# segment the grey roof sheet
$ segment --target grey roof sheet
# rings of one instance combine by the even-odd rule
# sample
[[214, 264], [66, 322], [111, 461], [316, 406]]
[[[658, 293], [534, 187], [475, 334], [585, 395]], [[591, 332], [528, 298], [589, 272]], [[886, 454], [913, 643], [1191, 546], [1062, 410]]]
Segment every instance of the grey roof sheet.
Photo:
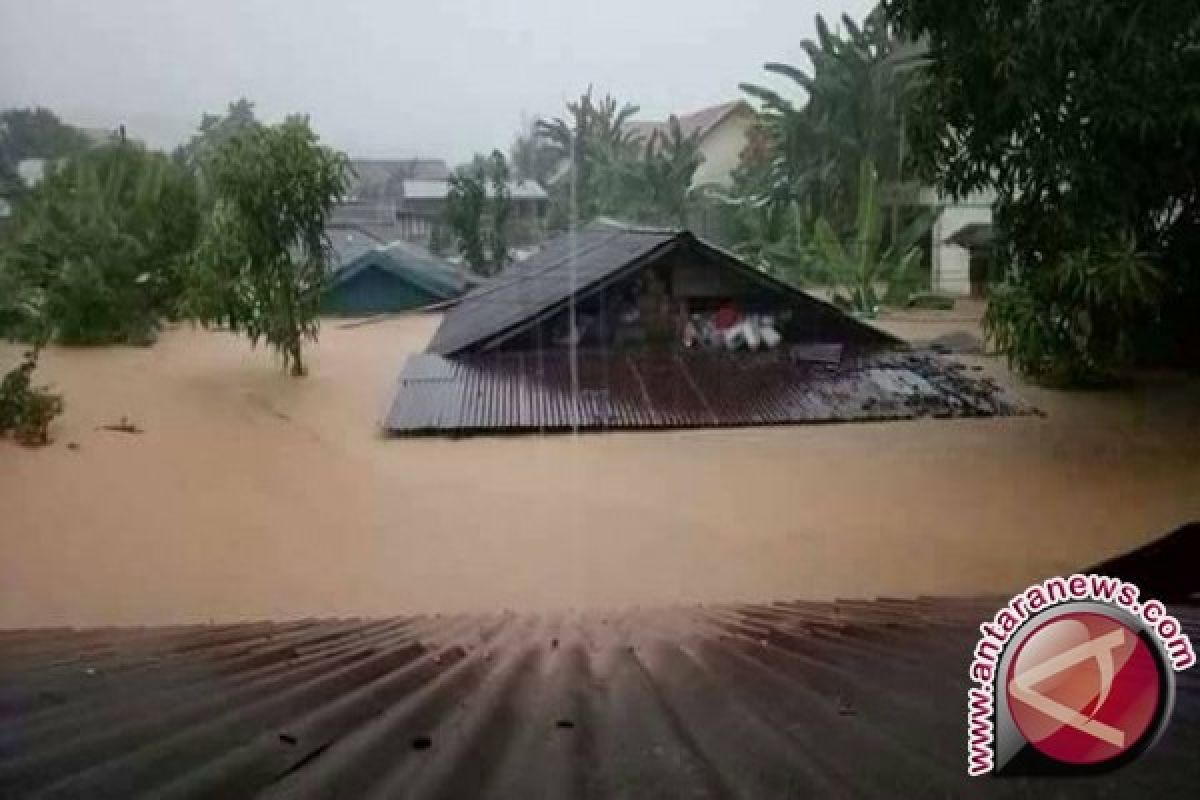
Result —
[[[965, 715], [969, 657], [982, 620], [992, 617], [1002, 598], [919, 598], [533, 614], [442, 615], [371, 620], [310, 620], [157, 628], [0, 631], [0, 797], [243, 797], [572, 798], [1014, 797], [1191, 797], [1200, 781], [1200, 684], [1191, 672], [1179, 675], [1174, 722], [1147, 756], [1115, 773], [1083, 779], [970, 780], [965, 774]], [[1195, 606], [1171, 609], [1191, 632], [1200, 624]]]

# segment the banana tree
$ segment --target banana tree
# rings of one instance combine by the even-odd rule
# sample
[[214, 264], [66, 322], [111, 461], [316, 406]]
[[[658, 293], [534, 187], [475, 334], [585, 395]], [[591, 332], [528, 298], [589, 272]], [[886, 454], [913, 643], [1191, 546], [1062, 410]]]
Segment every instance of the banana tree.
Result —
[[666, 131], [655, 131], [646, 143], [643, 157], [639, 163], [641, 190], [647, 208], [644, 215], [652, 221], [687, 227], [689, 206], [692, 199], [692, 183], [696, 172], [705, 159], [699, 148], [699, 131], [684, 135], [677, 117], [671, 114]]
[[623, 190], [623, 179], [617, 166], [636, 158], [638, 144], [635, 136], [628, 128], [627, 122], [640, 108], [630, 104], [620, 104], [610, 95], [595, 101], [590, 87], [578, 100], [567, 104], [567, 117], [537, 120], [534, 131], [537, 143], [567, 167], [568, 185], [574, 183], [578, 216], [587, 218], [616, 206]]
[[834, 33], [821, 15], [816, 18], [817, 38], [800, 43], [811, 64], [808, 68], [772, 62], [763, 66], [768, 73], [788, 79], [802, 94], [796, 102], [767, 87], [743, 82], [739, 87], [762, 106], [762, 126], [772, 145], [773, 159], [761, 177], [763, 194], [784, 205], [794, 199], [809, 216], [808, 225], [822, 215], [841, 227], [849, 224], [858, 202], [854, 194], [858, 166], [865, 157], [873, 160], [885, 182], [901, 180], [905, 155], [904, 116], [920, 80], [925, 60], [922, 47], [898, 40], [889, 29], [882, 9], [876, 8], [859, 24], [843, 14], [840, 31]]
[[814, 230], [814, 246], [822, 261], [831, 284], [839, 294], [844, 291], [851, 309], [865, 316], [875, 316], [880, 304], [880, 286], [884, 289], [883, 301], [897, 302], [913, 289], [919, 280], [917, 276], [921, 253], [918, 243], [929, 231], [938, 212], [934, 209], [924, 209], [894, 237], [886, 249], [882, 249], [882, 217], [879, 196], [879, 179], [873, 162], [868, 157], [860, 162], [857, 211], [854, 229], [848, 240], [840, 238], [831, 223], [823, 217], [817, 221]]

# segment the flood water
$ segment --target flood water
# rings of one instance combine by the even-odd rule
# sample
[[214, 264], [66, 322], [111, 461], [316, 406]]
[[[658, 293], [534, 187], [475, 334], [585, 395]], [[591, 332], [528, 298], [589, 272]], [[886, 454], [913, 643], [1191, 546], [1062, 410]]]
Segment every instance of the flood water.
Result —
[[[1081, 568], [1149, 540], [1200, 514], [1200, 383], [1173, 376], [1151, 377], [1125, 391], [1076, 394], [1017, 388], [1047, 416], [732, 430], [438, 440], [383, 440], [377, 430], [405, 353], [422, 349], [438, 318], [411, 316], [355, 327], [329, 321], [311, 357], [311, 377], [297, 381], [282, 374], [268, 353], [229, 335], [185, 328], [166, 332], [154, 348], [49, 349], [39, 373], [66, 396], [67, 412], [54, 428], [55, 444], [35, 451], [0, 441], [0, 626], [125, 624], [494, 609], [529, 609], [1010, 591], [1046, 575]], [[929, 323], [916, 318], [891, 323], [909, 337], [965, 324], [959, 319]], [[145, 430], [140, 435], [100, 430], [124, 417]], [[15, 362], [20, 348], [2, 345], [0, 369]], [[976, 361], [1009, 380], [996, 358]]]

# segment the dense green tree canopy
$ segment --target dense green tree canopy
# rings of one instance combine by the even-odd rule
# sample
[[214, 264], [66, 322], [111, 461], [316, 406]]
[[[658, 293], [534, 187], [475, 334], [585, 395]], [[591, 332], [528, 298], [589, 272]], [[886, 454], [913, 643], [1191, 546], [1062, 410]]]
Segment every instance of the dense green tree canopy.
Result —
[[[175, 315], [182, 286], [182, 264], [195, 243], [200, 219], [194, 177], [165, 156], [129, 142], [88, 149], [51, 168], [43, 182], [30, 192], [17, 211], [15, 228], [0, 267], [21, 301], [9, 309], [8, 320], [20, 328], [13, 333], [28, 333], [29, 308], [41, 308], [50, 333], [64, 343], [144, 343], [152, 340], [162, 318]], [[19, 320], [12, 311], [25, 309]]]
[[11, 109], [0, 113], [0, 194], [21, 192], [24, 188], [20, 183], [16, 170], [20, 161], [30, 158], [40, 158], [50, 160], [62, 158], [84, 150], [89, 146], [89, 139], [82, 131], [61, 121], [52, 111], [44, 108], [30, 109]]
[[[762, 106], [759, 125], [746, 149], [730, 198], [734, 211], [730, 227], [735, 248], [747, 258], [779, 275], [800, 283], [827, 283], [830, 279], [828, 251], [831, 244], [839, 252], [883, 252], [883, 239], [898, 240], [920, 214], [890, 203], [886, 222], [862, 230], [863, 207], [879, 205], [883, 191], [893, 195], [906, 177], [905, 118], [920, 78], [921, 50], [895, 37], [880, 9], [873, 10], [861, 24], [844, 14], [836, 33], [820, 14], [816, 19], [817, 38], [800, 43], [810, 63], [806, 67], [770, 62], [763, 69], [789, 80], [798, 94], [794, 97], [759, 84], [743, 83], [740, 88]], [[865, 164], [880, 186], [869, 198], [861, 196]], [[819, 222], [823, 248], [816, 247]]]
[[747, 191], [777, 206], [797, 205], [808, 225], [823, 216], [839, 230], [848, 230], [857, 212], [860, 165], [869, 159], [885, 185], [902, 179], [905, 159], [904, 120], [916, 83], [916, 70], [921, 64], [920, 52], [893, 36], [881, 11], [875, 10], [860, 25], [846, 15], [840, 20], [845, 33], [834, 33], [821, 15], [816, 18], [817, 39], [800, 43], [810, 61], [809, 69], [780, 63], [767, 63], [764, 70], [790, 79], [802, 93], [798, 101], [760, 85], [746, 83], [740, 88], [763, 105], [762, 125], [766, 148], [748, 162]]
[[[1036, 349], [1036, 362], [1018, 358], [1020, 365], [1037, 374], [1056, 362], [1070, 362], [1070, 373], [1094, 371], [1131, 340], [1105, 329], [1126, 317], [1101, 312], [1126, 303], [1144, 306], [1141, 322], [1170, 324], [1196, 313], [1199, 284], [1195, 262], [1200, 250], [1200, 4], [1193, 0], [1056, 0], [1050, 3], [1021, 0], [887, 0], [884, 7], [900, 33], [928, 46], [929, 67], [909, 120], [914, 152], [925, 177], [957, 195], [984, 188], [997, 191], [996, 217], [1006, 247], [1005, 260], [1015, 267], [1011, 282], [1029, 294], [1013, 306], [1027, 310], [1021, 329], [1057, 330], [1060, 347]], [[1086, 252], [1098, 265], [1080, 293], [1061, 272], [1081, 269], [1080, 256]], [[1163, 289], [1150, 304], [1140, 286], [1153, 280], [1160, 268]], [[1193, 323], [1187, 349], [1199, 350]], [[1138, 325], [1132, 317], [1121, 324], [1130, 335]], [[1188, 326], [1167, 337], [1183, 343]]]

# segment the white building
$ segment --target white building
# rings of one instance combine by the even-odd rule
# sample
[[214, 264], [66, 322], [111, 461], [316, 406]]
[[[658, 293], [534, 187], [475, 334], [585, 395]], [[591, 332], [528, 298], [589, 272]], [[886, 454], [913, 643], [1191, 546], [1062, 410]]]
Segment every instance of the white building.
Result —
[[942, 210], [931, 230], [931, 285], [934, 290], [961, 296], [982, 296], [986, 291], [989, 255], [985, 248], [968, 249], [961, 244], [964, 235], [983, 230], [990, 230], [993, 220], [992, 207], [996, 197], [993, 191], [976, 192], [965, 198], [956, 200], [940, 195], [932, 189], [921, 189], [920, 203], [929, 206], [940, 206]]

